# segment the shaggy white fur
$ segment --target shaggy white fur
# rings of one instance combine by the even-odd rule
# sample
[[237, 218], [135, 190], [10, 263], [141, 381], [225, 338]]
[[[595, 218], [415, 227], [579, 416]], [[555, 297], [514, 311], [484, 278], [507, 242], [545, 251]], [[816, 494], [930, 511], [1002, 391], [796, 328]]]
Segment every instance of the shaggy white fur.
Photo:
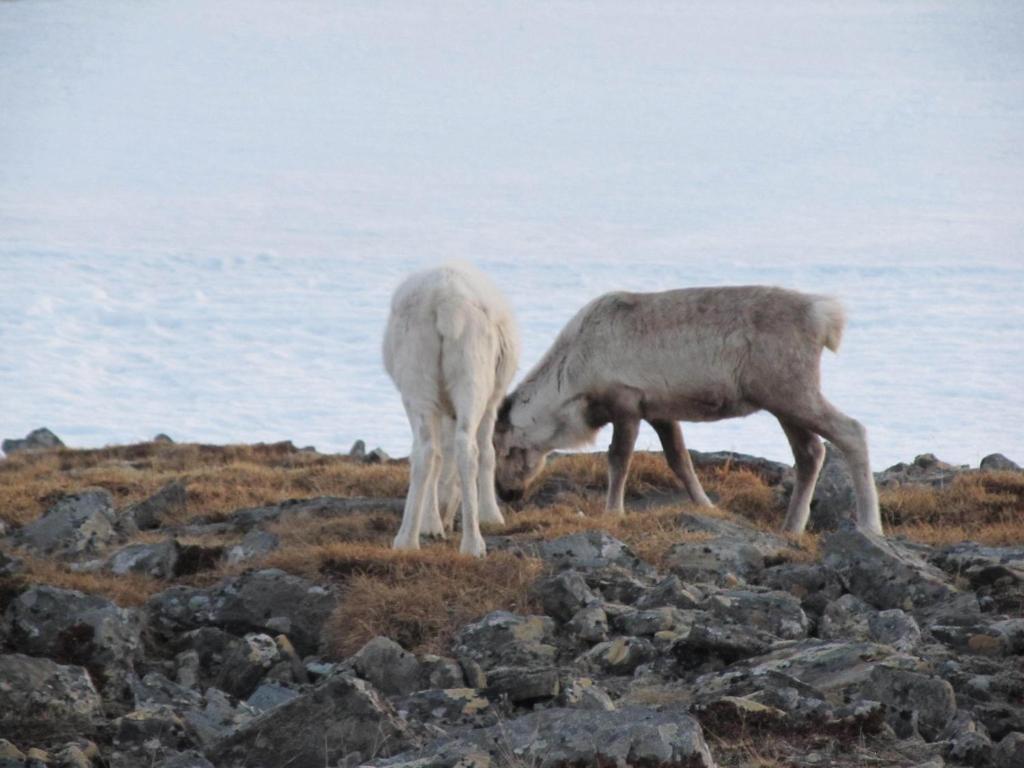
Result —
[[[513, 316], [503, 296], [486, 276], [467, 264], [451, 264], [411, 275], [395, 290], [383, 345], [384, 366], [400, 392], [413, 434], [410, 485], [401, 526], [392, 546], [397, 549], [418, 549], [420, 532], [442, 537], [450, 530], [457, 497], [461, 495], [462, 521], [461, 553], [479, 557], [487, 552], [478, 523], [504, 523], [495, 495], [493, 432], [497, 408], [515, 373], [519, 354], [519, 339]], [[442, 484], [447, 520], [443, 520], [438, 507], [438, 482]]]
[[820, 392], [820, 356], [823, 348], [838, 349], [845, 320], [842, 306], [833, 298], [762, 286], [687, 289], [646, 294], [610, 293], [590, 302], [569, 322], [544, 357], [503, 403], [496, 428], [498, 490], [508, 499], [520, 495], [542, 466], [547, 452], [592, 441], [601, 425], [614, 424], [609, 455], [608, 511], [622, 513], [625, 482], [640, 420], [649, 421], [660, 437], [668, 463], [696, 503], [710, 504], [694, 472], [677, 421], [712, 421], [767, 410], [777, 417], [791, 445], [796, 460], [796, 482], [783, 528], [802, 533], [808, 518], [813, 490], [825, 453], [819, 434], [834, 442], [848, 459], [856, 493], [856, 521], [862, 527], [881, 534], [877, 495], [869, 464], [865, 430], [860, 423], [835, 409]]

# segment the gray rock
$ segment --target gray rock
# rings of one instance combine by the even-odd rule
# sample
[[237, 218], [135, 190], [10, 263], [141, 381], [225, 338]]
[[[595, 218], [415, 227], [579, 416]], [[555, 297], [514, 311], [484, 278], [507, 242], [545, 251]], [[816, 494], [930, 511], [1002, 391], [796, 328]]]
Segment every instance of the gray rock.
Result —
[[653, 575], [654, 569], [648, 564], [639, 559], [624, 543], [603, 531], [592, 530], [577, 533], [534, 544], [534, 554], [559, 569], [573, 569], [585, 572], [610, 566], [617, 566], [634, 575], [647, 576]]
[[630, 636], [653, 636], [659, 632], [670, 631], [690, 631], [694, 620], [694, 611], [683, 612], [675, 608], [663, 607], [646, 610], [631, 610], [618, 615], [613, 619], [612, 624], [616, 630]]
[[299, 696], [299, 692], [289, 687], [275, 683], [265, 683], [257, 687], [255, 691], [246, 699], [246, 704], [257, 712], [262, 713], [284, 704]]
[[140, 573], [154, 578], [167, 579], [173, 578], [181, 550], [176, 540], [170, 539], [154, 544], [135, 544], [124, 547], [113, 554], [106, 562], [106, 568], [115, 574]]
[[325, 496], [306, 499], [295, 499], [268, 506], [242, 509], [235, 512], [229, 517], [226, 526], [230, 529], [245, 531], [284, 519], [296, 518], [301, 520], [340, 517], [379, 511], [401, 515], [404, 508], [405, 498], [376, 498], [357, 497], [347, 498]]
[[259, 765], [332, 765], [343, 759], [359, 757], [364, 761], [374, 756], [386, 756], [417, 745], [407, 727], [383, 697], [363, 680], [340, 675], [330, 678], [310, 691], [265, 713], [241, 728], [205, 753], [215, 765], [225, 768]]
[[561, 622], [568, 622], [581, 609], [590, 604], [598, 602], [599, 598], [591, 590], [582, 576], [577, 571], [567, 570], [542, 579], [534, 585], [533, 593], [542, 603], [545, 613]]
[[756, 592], [748, 590], [728, 590], [712, 596], [707, 602], [707, 607], [712, 613], [735, 623], [742, 623], [767, 632], [784, 639], [796, 639], [806, 637], [809, 625], [807, 617], [801, 608], [799, 600], [787, 592]]
[[360, 439], [353, 444], [348, 454], [350, 458], [361, 460], [365, 458], [366, 454], [366, 443]]
[[496, 726], [467, 733], [463, 738], [438, 742], [426, 751], [402, 754], [390, 760], [373, 761], [370, 765], [391, 768], [476, 766], [495, 765], [510, 760], [539, 768], [577, 768], [581, 766], [658, 766], [662, 768], [714, 768], [715, 764], [698, 722], [682, 711], [670, 709], [658, 711], [637, 706], [614, 711], [569, 709], [549, 709], [532, 713]]
[[561, 689], [558, 699], [559, 706], [569, 708], [613, 711], [617, 708], [608, 693], [601, 688], [589, 677], [570, 677], [562, 682]]
[[173, 444], [176, 442], [170, 437], [164, 433], [159, 433], [152, 438], [151, 442], [155, 443], [166, 444]]
[[674, 545], [666, 556], [667, 567], [684, 582], [691, 582], [733, 585], [741, 581], [753, 579], [763, 571], [769, 561], [780, 561], [789, 545], [784, 539], [758, 530], [740, 521], [693, 514], [684, 514], [681, 518], [681, 528], [690, 533], [706, 535], [706, 539]]
[[545, 666], [551, 664], [556, 654], [556, 648], [549, 643], [553, 639], [554, 623], [548, 616], [521, 616], [503, 611], [496, 611], [471, 624], [464, 626], [456, 635], [453, 648], [458, 657], [467, 657], [486, 670], [499, 666]]
[[136, 660], [141, 657], [141, 618], [135, 610], [122, 608], [100, 597], [47, 586], [36, 586], [26, 590], [10, 603], [5, 614], [4, 623], [9, 645], [17, 651], [67, 660], [90, 668], [100, 674], [105, 696], [109, 698], [119, 697]]
[[420, 689], [453, 689], [465, 687], [466, 682], [462, 667], [457, 660], [430, 654], [426, 654], [419, 659], [420, 665]]
[[94, 553], [102, 549], [115, 538], [115, 516], [112, 498], [109, 492], [104, 489], [95, 488], [64, 496], [48, 509], [43, 516], [17, 530], [12, 537], [14, 544], [24, 546], [42, 554], [76, 555]]
[[262, 557], [279, 548], [281, 539], [275, 534], [260, 530], [253, 530], [246, 534], [240, 543], [229, 548], [225, 554], [225, 559], [228, 564], [235, 564]]
[[1018, 732], [1011, 732], [1000, 741], [993, 752], [993, 761], [996, 768], [1018, 768], [1024, 764], [1024, 733]]
[[998, 471], [1020, 471], [1022, 467], [999, 452], [985, 456], [980, 463], [981, 470]]
[[496, 711], [489, 700], [476, 689], [462, 687], [446, 689], [429, 689], [417, 692], [400, 700], [396, 705], [397, 713], [406, 720], [429, 724], [444, 728], [467, 726], [478, 728], [494, 725], [498, 719]]
[[938, 459], [931, 453], [917, 456], [911, 464], [899, 463], [875, 475], [876, 481], [881, 487], [897, 487], [903, 485], [925, 485], [935, 487], [942, 487], [948, 485], [957, 475], [970, 471], [967, 467], [952, 465]]
[[135, 760], [137, 764], [150, 764], [174, 755], [180, 750], [197, 746], [198, 738], [190, 727], [171, 706], [154, 704], [142, 707], [114, 720], [111, 726], [113, 747], [122, 754], [122, 760]]
[[101, 715], [102, 701], [85, 669], [77, 666], [62, 666], [48, 659], [31, 657], [20, 654], [0, 655], [0, 730], [8, 734], [20, 734], [21, 738], [30, 739], [44, 737], [72, 736], [89, 728], [93, 720]]
[[1014, 654], [1014, 641], [1007, 629], [1011, 629], [1012, 625], [1004, 627], [997, 623], [979, 623], [959, 625], [932, 624], [928, 629], [933, 637], [961, 654], [998, 657]]
[[653, 587], [644, 591], [642, 595], [635, 601], [636, 608], [645, 609], [665, 607], [673, 607], [686, 610], [698, 608], [704, 597], [700, 590], [690, 585], [684, 585], [677, 575], [671, 574]]
[[9, 456], [15, 453], [25, 451], [38, 451], [49, 450], [64, 447], [64, 443], [52, 432], [44, 427], [31, 431], [24, 439], [4, 439], [1, 447], [5, 454]]
[[411, 693], [420, 688], [422, 672], [421, 666], [415, 655], [405, 651], [397, 642], [385, 637], [376, 637], [367, 642], [350, 660], [357, 674], [374, 685], [384, 695], [403, 695]]
[[122, 513], [121, 518], [139, 530], [149, 530], [159, 528], [171, 520], [178, 519], [183, 519], [187, 511], [187, 489], [185, 483], [180, 480], [175, 480], [163, 487], [152, 496], [147, 499], [129, 506]]
[[249, 633], [244, 636], [241, 642], [235, 644], [227, 653], [220, 671], [217, 687], [239, 698], [244, 699], [253, 693], [270, 670], [280, 659], [279, 649], [273, 638], [265, 634], [257, 633]]
[[757, 475], [769, 485], [774, 486], [780, 485], [793, 478], [793, 468], [789, 465], [754, 456], [727, 451], [714, 452], [706, 453], [690, 450], [691, 457], [696, 468], [722, 468], [747, 470]]
[[766, 568], [758, 579], [758, 583], [771, 589], [788, 592], [800, 600], [802, 608], [809, 617], [820, 618], [824, 612], [828, 604], [842, 596], [844, 589], [836, 573], [818, 563], [812, 564], [787, 563]]
[[154, 768], [216, 768], [200, 753], [194, 750], [190, 750], [166, 758], [157, 764]]
[[870, 615], [868, 622], [869, 628], [868, 636], [872, 641], [893, 646], [898, 650], [906, 652], [912, 650], [919, 644], [921, 637], [921, 631], [917, 623], [912, 616], [899, 609], [890, 609]]
[[575, 665], [583, 670], [602, 672], [611, 675], [630, 675], [640, 666], [656, 658], [657, 653], [650, 640], [634, 637], [620, 637], [600, 643], [576, 659]]
[[856, 507], [856, 503], [851, 474], [845, 456], [834, 446], [826, 441], [826, 455], [814, 491], [811, 504], [811, 513], [808, 524], [811, 531], [835, 530], [844, 521], [852, 518]]
[[300, 577], [288, 574], [278, 569], [265, 569], [226, 579], [214, 587], [204, 589], [176, 586], [152, 596], [145, 606], [150, 627], [163, 636], [174, 636], [183, 631], [204, 626], [220, 627], [232, 633], [262, 632], [286, 634], [301, 654], [314, 653], [318, 647], [323, 626], [335, 605], [335, 597], [331, 591]]
[[369, 464], [377, 464], [390, 462], [391, 458], [382, 448], [378, 447], [364, 455], [363, 462]]
[[928, 741], [937, 741], [957, 712], [956, 696], [951, 685], [940, 678], [919, 673], [914, 671], [894, 668], [887, 665], [877, 665], [872, 669], [869, 680], [863, 690], [865, 696], [885, 704], [888, 709], [888, 722], [900, 737], [913, 736], [917, 732]]
[[854, 594], [846, 594], [827, 605], [819, 623], [819, 633], [821, 638], [832, 640], [863, 641], [868, 640], [870, 635], [869, 625], [871, 617], [878, 612]]
[[593, 605], [584, 608], [577, 612], [566, 626], [567, 633], [581, 643], [588, 644], [601, 642], [607, 639], [609, 630], [609, 621], [606, 612], [598, 605]]
[[758, 656], [767, 652], [775, 638], [767, 632], [743, 625], [733, 625], [707, 622], [695, 624], [687, 635], [672, 646], [672, 653], [681, 666], [686, 669], [699, 667], [711, 661], [730, 664], [740, 660]]
[[0, 578], [5, 577], [13, 576], [21, 572], [24, 568], [24, 564], [22, 560], [11, 556], [4, 552], [0, 551]]
[[506, 697], [511, 703], [520, 704], [553, 698], [558, 695], [560, 688], [559, 676], [557, 670], [553, 668], [499, 667], [488, 670], [487, 677], [488, 686], [486, 692], [489, 697]]
[[849, 591], [869, 604], [880, 609], [898, 608], [910, 612], [948, 604], [960, 594], [947, 582], [944, 574], [917, 555], [889, 539], [849, 526], [826, 537], [824, 545], [824, 564], [836, 571]]

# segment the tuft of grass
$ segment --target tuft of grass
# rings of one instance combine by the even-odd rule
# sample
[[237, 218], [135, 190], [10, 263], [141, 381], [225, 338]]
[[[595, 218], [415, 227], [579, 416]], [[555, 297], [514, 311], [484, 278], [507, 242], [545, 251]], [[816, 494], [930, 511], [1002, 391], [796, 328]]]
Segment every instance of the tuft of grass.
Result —
[[123, 607], [141, 606], [150, 596], [170, 586], [166, 582], [138, 574], [116, 575], [104, 572], [82, 573], [69, 570], [64, 563], [54, 560], [34, 557], [18, 552], [18, 556], [25, 568], [17, 574], [4, 580], [3, 593], [18, 593], [30, 585], [42, 584], [104, 597]]
[[321, 566], [334, 576], [345, 576], [342, 599], [325, 627], [325, 640], [331, 656], [341, 658], [352, 654], [377, 635], [389, 636], [411, 651], [442, 653], [447, 651], [455, 632], [464, 625], [492, 611], [501, 609], [528, 612], [535, 610], [529, 594], [530, 587], [542, 570], [542, 562], [504, 552], [493, 552], [485, 560], [461, 556], [449, 546], [410, 552], [398, 552], [372, 547], [340, 544], [334, 547]]
[[894, 528], [905, 526], [939, 526], [970, 531], [982, 526], [995, 525], [1024, 526], [1024, 473], [1004, 471], [987, 471], [958, 474], [949, 485], [938, 488], [910, 485], [880, 490], [879, 499], [884, 523]]

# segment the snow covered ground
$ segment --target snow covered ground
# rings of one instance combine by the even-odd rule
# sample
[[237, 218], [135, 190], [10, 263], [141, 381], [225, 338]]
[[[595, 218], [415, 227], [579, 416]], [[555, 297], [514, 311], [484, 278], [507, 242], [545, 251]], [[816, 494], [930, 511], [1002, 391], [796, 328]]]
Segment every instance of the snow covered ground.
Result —
[[[408, 428], [397, 397], [379, 364], [379, 346], [390, 289], [411, 269], [455, 257], [477, 262], [508, 292], [523, 326], [525, 371], [579, 306], [603, 290], [766, 282], [840, 295], [851, 317], [841, 354], [824, 358], [825, 392], [868, 426], [876, 469], [929, 450], [950, 461], [972, 463], [993, 450], [1024, 462], [1024, 5], [1018, 2], [544, 2], [390, 2], [137, 0], [0, 2], [0, 436], [18, 436], [44, 424], [78, 447], [139, 440], [164, 430], [177, 439], [222, 442], [289, 439], [325, 450], [345, 450], [359, 436], [400, 456], [408, 450]], [[773, 419], [762, 416], [686, 428], [691, 448], [736, 450], [789, 460], [788, 446]]]

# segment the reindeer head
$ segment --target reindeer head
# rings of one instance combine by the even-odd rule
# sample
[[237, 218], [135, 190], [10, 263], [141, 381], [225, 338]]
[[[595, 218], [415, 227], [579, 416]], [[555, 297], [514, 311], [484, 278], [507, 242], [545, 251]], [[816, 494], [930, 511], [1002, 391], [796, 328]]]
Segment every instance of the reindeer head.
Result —
[[511, 417], [514, 404], [514, 395], [510, 395], [505, 400], [498, 413], [493, 439], [496, 457], [495, 480], [496, 491], [503, 501], [514, 501], [522, 498], [529, 485], [543, 468], [549, 451], [539, 448], [526, 428], [514, 424]]

